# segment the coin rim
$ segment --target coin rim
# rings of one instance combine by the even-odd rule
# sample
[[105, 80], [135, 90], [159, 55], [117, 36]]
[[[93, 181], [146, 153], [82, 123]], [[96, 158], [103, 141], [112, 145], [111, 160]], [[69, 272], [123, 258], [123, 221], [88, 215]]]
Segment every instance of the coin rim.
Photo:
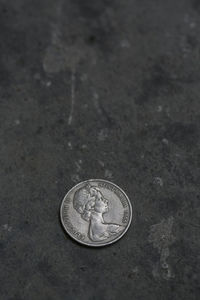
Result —
[[[127, 195], [119, 186], [115, 184], [110, 181], [102, 179], [89, 179], [80, 182], [71, 188], [64, 197], [61, 203], [60, 210], [60, 217], [61, 223], [63, 227], [67, 234], [77, 242], [83, 245], [85, 245], [91, 247], [101, 247], [106, 246], [112, 244], [122, 238], [124, 235], [128, 230], [132, 221], [132, 205]], [[99, 181], [108, 183], [113, 185], [117, 188], [123, 193], [126, 198], [130, 208], [130, 216], [129, 221], [127, 225], [125, 230], [122, 232], [123, 233], [113, 240], [106, 243], [96, 245], [87, 243], [88, 242], [81, 241], [74, 237], [66, 228], [64, 224], [64, 221], [62, 217], [62, 210], [64, 203], [65, 198], [67, 197], [70, 192], [81, 184], [84, 183], [90, 182], [93, 181]]]

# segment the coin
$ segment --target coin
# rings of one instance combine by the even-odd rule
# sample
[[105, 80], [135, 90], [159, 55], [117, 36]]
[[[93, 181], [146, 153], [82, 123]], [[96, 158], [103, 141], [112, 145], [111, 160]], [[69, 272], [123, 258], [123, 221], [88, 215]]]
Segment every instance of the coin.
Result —
[[94, 247], [105, 246], [115, 242], [121, 238], [127, 231], [130, 225], [132, 218], [132, 207], [129, 199], [123, 190], [111, 182], [100, 179], [91, 179], [86, 181], [81, 182], [72, 188], [65, 196], [61, 205], [60, 212], [61, 222], [66, 232], [74, 239], [78, 242], [85, 245]]

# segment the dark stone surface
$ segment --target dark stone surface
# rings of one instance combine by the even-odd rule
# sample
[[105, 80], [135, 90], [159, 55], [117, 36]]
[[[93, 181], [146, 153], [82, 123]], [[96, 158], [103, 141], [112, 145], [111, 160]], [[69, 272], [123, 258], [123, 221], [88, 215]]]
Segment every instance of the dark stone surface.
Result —
[[[43, 300], [76, 299], [100, 300], [135, 299], [140, 300], [181, 299], [192, 300], [198, 298], [200, 283], [200, 234], [200, 206], [199, 202], [200, 154], [200, 2], [196, 0], [151, 0], [112, 0], [92, 1], [74, 0], [69, 1], [37, 0], [0, 0], [0, 7], [0, 164], [1, 201], [0, 216], [0, 300]], [[111, 246], [100, 249], [91, 249], [75, 243], [64, 233], [59, 222], [59, 206], [64, 195], [75, 183], [90, 178], [103, 178], [113, 181], [126, 191], [134, 205], [134, 221], [128, 233], [119, 241]]]

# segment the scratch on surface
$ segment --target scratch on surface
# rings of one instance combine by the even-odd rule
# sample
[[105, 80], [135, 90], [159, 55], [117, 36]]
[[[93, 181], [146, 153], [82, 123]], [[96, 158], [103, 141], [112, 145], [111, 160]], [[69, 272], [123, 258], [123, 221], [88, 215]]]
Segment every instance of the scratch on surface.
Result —
[[76, 183], [79, 182], [80, 182], [80, 173], [82, 169], [82, 165], [83, 161], [80, 159], [77, 161], [75, 161], [75, 172], [73, 175], [72, 173], [71, 180]]
[[99, 95], [95, 92], [94, 91], [93, 98], [94, 105], [96, 109], [100, 116], [102, 113], [102, 112], [99, 102]]
[[75, 162], [75, 164], [77, 172], [79, 172], [81, 169], [82, 160], [80, 158], [80, 160]]
[[99, 165], [102, 167], [106, 166], [105, 165], [105, 163], [103, 161], [99, 160], [98, 161]]
[[75, 98], [75, 78], [76, 80], [75, 75], [75, 70], [76, 69], [72, 70], [71, 75], [71, 105], [70, 112], [68, 120], [68, 125], [71, 125], [72, 123], [74, 110]]

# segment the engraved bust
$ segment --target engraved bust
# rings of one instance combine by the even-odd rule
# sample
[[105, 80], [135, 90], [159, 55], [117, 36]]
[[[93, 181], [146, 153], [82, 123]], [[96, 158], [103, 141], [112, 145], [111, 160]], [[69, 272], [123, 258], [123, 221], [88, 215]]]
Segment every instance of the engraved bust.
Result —
[[91, 184], [86, 184], [85, 186], [77, 190], [74, 195], [73, 201], [73, 205], [74, 209], [78, 212], [85, 221], [89, 222], [88, 237], [93, 241], [97, 242], [105, 240], [112, 236], [117, 234], [121, 232], [124, 228], [124, 226], [112, 223], [105, 223], [103, 215], [109, 211], [108, 200], [104, 197], [99, 188], [89, 185]]

